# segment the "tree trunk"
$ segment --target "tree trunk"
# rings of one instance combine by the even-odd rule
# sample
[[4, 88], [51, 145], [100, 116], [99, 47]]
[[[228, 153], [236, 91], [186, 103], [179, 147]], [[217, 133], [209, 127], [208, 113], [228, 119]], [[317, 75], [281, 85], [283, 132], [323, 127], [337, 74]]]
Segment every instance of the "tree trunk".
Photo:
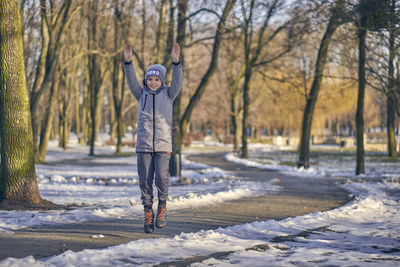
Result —
[[1, 150], [0, 181], [0, 201], [6, 201], [19, 202], [31, 204], [39, 204], [43, 201], [40, 196], [36, 178], [36, 174], [34, 162], [34, 151], [28, 94], [26, 83], [25, 70], [23, 52], [22, 29], [20, 15], [19, 0], [0, 0], [0, 128]]
[[[112, 96], [113, 108], [114, 110], [113, 115], [115, 119], [117, 139], [116, 152], [117, 154], [122, 153], [122, 149], [123, 125], [124, 123], [122, 115], [122, 110], [124, 101], [125, 91], [125, 86], [123, 73], [121, 70], [121, 66], [123, 62], [121, 55], [114, 56], [113, 63], [112, 90]], [[117, 1], [114, 1], [114, 15], [115, 13], [114, 22], [114, 49], [117, 50], [122, 46], [122, 31], [121, 26], [123, 17], [122, 13], [122, 9], [119, 5]]]
[[237, 50], [237, 48], [242, 41], [240, 36], [236, 37], [237, 41], [231, 44], [233, 46], [226, 46], [227, 52], [227, 56], [229, 59], [228, 63], [226, 81], [228, 85], [228, 89], [230, 98], [230, 113], [231, 129], [233, 133], [233, 151], [239, 151], [240, 123], [240, 114], [242, 113], [242, 109], [238, 103], [238, 99], [242, 90], [240, 86], [243, 80], [245, 68], [241, 66], [238, 73], [234, 73], [234, 63], [239, 56], [240, 51]]
[[108, 100], [109, 118], [109, 129], [110, 141], [111, 139], [113, 142], [116, 137], [117, 124], [115, 104], [114, 99], [113, 101], [114, 95], [113, 97], [114, 91], [113, 93], [114, 88], [109, 88], [109, 90], [107, 90], [108, 94]]
[[[169, 0], [170, 11], [169, 12], [169, 18], [167, 36], [166, 45], [164, 51], [162, 62], [163, 67], [168, 65], [168, 64], [171, 60], [171, 54], [174, 37], [175, 20], [174, 17], [175, 9], [174, 0]], [[181, 22], [182, 26], [178, 27], [178, 36], [183, 25]], [[178, 41], [182, 39], [182, 37], [177, 38], [177, 42]], [[166, 77], [170, 76], [167, 72]], [[167, 68], [168, 73], [170, 69], [171, 68]], [[183, 15], [186, 16], [186, 14]]]
[[89, 85], [89, 67], [88, 65], [85, 69], [85, 78], [84, 87], [82, 109], [82, 141], [83, 141], [87, 144], [89, 144], [89, 139], [90, 127], [89, 123], [90, 117], [90, 106]]
[[387, 128], [388, 148], [388, 156], [394, 159], [397, 159], [398, 155], [397, 148], [397, 144], [395, 134], [395, 128], [396, 108], [394, 102], [392, 98], [392, 94], [387, 97]]
[[244, 158], [248, 158], [247, 131], [249, 127], [248, 122], [249, 107], [250, 103], [249, 95], [250, 85], [250, 81], [252, 74], [250, 69], [249, 62], [247, 62], [246, 65], [245, 76], [243, 88], [243, 106], [242, 127], [242, 138], [241, 157]]
[[72, 68], [67, 71], [65, 69], [61, 85], [63, 86], [62, 90], [59, 94], [59, 130], [60, 128], [59, 135], [59, 146], [66, 150], [68, 146], [69, 141], [69, 137], [71, 126], [71, 114], [72, 92], [73, 88], [76, 84], [75, 82], [77, 79], [77, 67], [75, 63]]
[[[58, 101], [58, 124], [59, 132], [58, 130], [59, 138], [59, 146], [65, 150], [67, 149], [68, 141], [68, 135], [70, 120], [70, 108], [71, 98], [72, 84], [75, 79], [76, 73], [77, 72], [76, 67], [76, 63], [72, 68], [66, 69], [61, 73], [59, 81], [59, 87], [62, 89], [57, 93]], [[68, 48], [63, 49], [65, 59], [68, 55]]]
[[147, 26], [146, 19], [146, 1], [144, 0], [142, 0], [142, 23], [141, 42], [141, 55], [142, 69], [144, 74], [146, 70], [145, 69], [145, 43]]
[[80, 103], [79, 90], [79, 86], [77, 83], [75, 86], [75, 124], [76, 122], [75, 132], [77, 136], [78, 139], [78, 143], [81, 143], [81, 127], [80, 118], [81, 120], [80, 111]]
[[[396, 35], [395, 30], [396, 28], [393, 22], [391, 22], [391, 26], [389, 30], [389, 48], [388, 77], [389, 79], [387, 99], [387, 124], [388, 156], [396, 160], [398, 156], [397, 148], [397, 144], [395, 136], [395, 129], [396, 107], [394, 92], [395, 88], [394, 68], [396, 51], [395, 42]], [[396, 1], [392, 0], [391, 7], [391, 20], [394, 20], [395, 16], [395, 7]]]
[[91, 95], [92, 101], [91, 99], [90, 114], [90, 126], [91, 124], [90, 133], [90, 151], [89, 155], [94, 155], [95, 141], [97, 140], [99, 127], [100, 126], [101, 110], [101, 105], [102, 101], [101, 99], [103, 94], [100, 92], [96, 90]]
[[161, 40], [165, 33], [165, 19], [167, 8], [167, 0], [161, 0], [160, 3], [159, 12], [159, 16], [158, 27], [157, 27], [155, 43], [153, 50], [153, 62], [156, 62], [157, 64], [161, 64], [163, 58], [161, 53], [159, 52], [162, 50], [162, 46], [163, 42]]
[[[100, 122], [101, 114], [101, 109], [104, 90], [104, 86], [103, 85], [107, 75], [102, 71], [102, 67], [103, 68], [100, 56], [95, 54], [88, 55], [89, 84], [89, 88], [88, 89], [89, 93], [90, 105], [90, 141], [89, 139], [90, 150], [89, 155], [94, 155], [95, 142], [97, 139]], [[97, 49], [98, 47], [98, 43], [101, 43], [105, 41], [97, 37], [97, 32], [98, 6], [98, 0], [93, 0], [89, 2], [88, 27], [88, 50]], [[105, 38], [104, 31], [101, 37]]]
[[[36, 70], [36, 74], [33, 86], [31, 90], [30, 101], [31, 101], [30, 105], [33, 106], [33, 101], [38, 93], [41, 85], [43, 81], [45, 73], [46, 59], [49, 40], [48, 28], [47, 27], [44, 16], [47, 16], [42, 8], [41, 15], [41, 35], [42, 43], [39, 61]], [[32, 126], [33, 130], [33, 142], [35, 154], [38, 154], [39, 148], [39, 144], [38, 140], [40, 128], [40, 119], [38, 118], [34, 119], [32, 115], [32, 124], [36, 123], [37, 124]]]
[[64, 137], [64, 123], [61, 113], [59, 113], [59, 131], [58, 129], [59, 135], [59, 142], [58, 146], [62, 148], [64, 146], [63, 142], [64, 140], [63, 135]]
[[334, 33], [339, 25], [338, 19], [341, 14], [341, 10], [343, 10], [343, 1], [337, 1], [335, 8], [332, 13], [330, 19], [323, 37], [321, 41], [317, 57], [314, 78], [310, 92], [307, 97], [305, 109], [303, 114], [303, 118], [299, 152], [299, 158], [296, 166], [300, 167], [309, 168], [310, 136], [311, 138], [312, 121], [316, 103], [320, 89], [322, 81], [324, 69], [327, 61], [329, 45], [332, 37]]
[[232, 125], [233, 135], [233, 149], [234, 151], [238, 151], [239, 149], [239, 141], [238, 139], [240, 134], [239, 121], [239, 115], [236, 109], [237, 101], [237, 96], [238, 98], [237, 91], [236, 89], [235, 91], [231, 92], [230, 99], [230, 106], [231, 112], [230, 116]]
[[356, 141], [357, 145], [356, 152], [356, 175], [365, 174], [365, 167], [364, 158], [365, 154], [364, 147], [364, 108], [365, 88], [366, 84], [365, 69], [366, 45], [366, 37], [367, 33], [366, 24], [366, 17], [362, 16], [358, 30], [359, 46], [359, 54], [358, 87], [358, 95], [356, 115]]
[[252, 12], [254, 5], [254, 1], [251, 1], [250, 6], [250, 13], [249, 18], [245, 18], [244, 29], [243, 27], [244, 40], [243, 38], [244, 44], [244, 70], [243, 97], [243, 104], [242, 127], [242, 133], [241, 140], [242, 138], [241, 157], [244, 158], [248, 158], [248, 150], [247, 139], [248, 135], [247, 133], [249, 125], [248, 124], [249, 104], [250, 106], [249, 94], [250, 80], [252, 75], [251, 54], [252, 38], [251, 40], [252, 33], [250, 27], [250, 23], [252, 19]]
[[[181, 94], [180, 92], [176, 98], [175, 97], [173, 108], [173, 122], [172, 141], [173, 149], [170, 160], [169, 165], [169, 171], [171, 176], [181, 176], [181, 153], [183, 137], [180, 127], [181, 99]], [[183, 49], [185, 45], [186, 41], [186, 14], [188, 6], [188, 0], [178, 0], [178, 17], [177, 36], [176, 41], [182, 47], [180, 60], [182, 65], [184, 65], [185, 58]], [[173, 37], [171, 31], [171, 19], [173, 19], [173, 5], [170, 5], [170, 16], [169, 33], [167, 38]], [[170, 62], [170, 51], [165, 51], [164, 58], [164, 63]], [[166, 49], [168, 48], [172, 49], [171, 45], [167, 45]], [[172, 4], [171, 0], [169, 4]]]
[[45, 162], [45, 160], [47, 149], [48, 143], [52, 129], [53, 125], [53, 120], [57, 103], [57, 98], [59, 82], [59, 75], [55, 75], [51, 85], [49, 100], [49, 105], [45, 114], [44, 125], [41, 132], [40, 138], [39, 151], [38, 158], [39, 162]]

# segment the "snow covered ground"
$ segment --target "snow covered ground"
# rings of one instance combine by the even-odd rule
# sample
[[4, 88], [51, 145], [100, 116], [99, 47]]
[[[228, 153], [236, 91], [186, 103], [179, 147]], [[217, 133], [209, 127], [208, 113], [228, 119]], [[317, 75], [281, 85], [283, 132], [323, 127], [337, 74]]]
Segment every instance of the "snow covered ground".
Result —
[[[260, 147], [252, 149], [253, 160], [240, 163], [266, 168], [274, 167], [289, 173], [307, 175], [319, 179], [336, 179], [336, 177], [348, 177], [348, 182], [342, 185], [355, 197], [350, 203], [335, 209], [277, 221], [271, 220], [194, 233], [185, 233], [169, 238], [139, 240], [105, 249], [89, 250], [78, 252], [67, 251], [60, 255], [43, 259], [35, 259], [31, 256], [23, 259], [9, 258], [0, 262], [0, 266], [128, 266], [135, 265], [150, 266], [163, 262], [169, 262], [197, 256], [200, 262], [191, 266], [264, 266], [268, 265], [291, 266], [400, 266], [400, 162], [369, 162], [368, 168], [374, 169], [373, 173], [367, 174], [370, 182], [359, 181], [364, 177], [356, 177], [337, 160], [320, 158], [318, 168], [307, 172], [298, 170], [292, 167], [260, 161], [260, 157], [275, 159], [283, 148]], [[39, 186], [44, 197], [57, 203], [85, 205], [69, 211], [38, 214], [18, 212], [0, 212], [0, 229], [4, 232], [22, 227], [44, 223], [72, 222], [82, 220], [105, 219], [116, 216], [127, 217], [141, 215], [140, 205], [131, 206], [129, 202], [139, 202], [136, 171], [134, 157], [127, 157], [122, 161], [130, 164], [121, 164], [121, 159], [88, 158], [80, 147], [74, 147], [67, 155], [59, 152], [53, 146], [50, 158], [54, 165], [38, 165]], [[255, 191], [261, 194], [261, 189], [266, 186], [269, 193], [279, 189], [269, 184], [246, 183], [221, 170], [186, 161], [184, 175], [192, 181], [187, 185], [172, 186], [170, 208], [177, 209], [197, 203], [200, 205], [244, 196]], [[59, 166], [61, 154], [64, 162], [68, 162], [68, 158], [80, 158], [81, 166], [71, 165]], [[232, 155], [227, 155], [228, 160], [240, 161]], [[173, 178], [171, 182], [178, 184], [178, 178]], [[96, 193], [102, 191], [101, 199]], [[110, 148], [100, 147], [105, 150]]]
[[200, 263], [195, 263], [191, 266], [357, 266], [399, 266], [400, 260], [400, 186], [399, 182], [388, 182], [369, 184], [357, 183], [344, 185], [356, 196], [352, 202], [342, 207], [330, 211], [320, 212], [279, 221], [272, 220], [247, 224], [195, 233], [185, 233], [169, 238], [139, 240], [110, 248], [77, 252], [68, 251], [60, 255], [40, 260], [29, 257], [22, 259], [10, 258], [0, 262], [0, 266], [26, 265], [35, 266], [122, 266], [136, 265], [149, 266], [163, 262], [174, 261], [195, 256], [208, 255], [218, 252], [226, 252], [209, 257], [205, 257]]
[[340, 151], [340, 146], [326, 145], [316, 145], [311, 147], [310, 162], [311, 167], [307, 169], [297, 168], [295, 165], [298, 156], [296, 151], [296, 147], [292, 146], [281, 146], [258, 144], [250, 144], [249, 155], [249, 159], [242, 159], [236, 156], [232, 153], [227, 154], [225, 158], [230, 161], [249, 166], [265, 169], [273, 169], [281, 172], [298, 176], [337, 178], [369, 178], [373, 180], [384, 178], [395, 178], [400, 176], [400, 160], [393, 161], [388, 159], [385, 153], [379, 152], [366, 152], [365, 159], [365, 175], [355, 177], [356, 161], [355, 151]]
[[[21, 228], [47, 224], [62, 224], [93, 220], [103, 220], [108, 219], [142, 217], [143, 209], [141, 204], [136, 165], [136, 156], [116, 157], [110, 157], [114, 151], [114, 147], [100, 146], [96, 148], [97, 157], [88, 156], [88, 147], [72, 144], [66, 153], [57, 147], [57, 142], [50, 143], [46, 159], [48, 164], [37, 164], [36, 169], [38, 177], [38, 184], [42, 198], [49, 200], [55, 203], [70, 206], [69, 210], [41, 211], [0, 211], [0, 234]], [[211, 204], [229, 200], [237, 199], [248, 196], [258, 195], [279, 190], [278, 186], [265, 183], [243, 181], [232, 175], [218, 168], [211, 167], [184, 159], [182, 175], [186, 178], [170, 177], [170, 184], [168, 209], [171, 211], [184, 208]], [[133, 149], [125, 149], [125, 152], [133, 152]]]

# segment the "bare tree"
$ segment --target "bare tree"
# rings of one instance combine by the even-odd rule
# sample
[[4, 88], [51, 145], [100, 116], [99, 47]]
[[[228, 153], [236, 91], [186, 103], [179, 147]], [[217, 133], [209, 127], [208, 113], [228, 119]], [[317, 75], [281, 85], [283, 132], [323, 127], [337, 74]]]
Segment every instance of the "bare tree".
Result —
[[389, 42], [388, 49], [389, 47], [388, 72], [388, 76], [389, 80], [388, 85], [388, 91], [386, 103], [387, 103], [387, 124], [388, 154], [390, 158], [397, 159], [398, 156], [397, 145], [395, 135], [395, 129], [396, 107], [396, 97], [394, 92], [395, 90], [395, 68], [396, 46], [396, 38], [398, 34], [398, 30], [396, 26], [396, 20], [398, 19], [396, 15], [396, 0], [391, 0], [390, 7], [390, 14], [388, 27], [389, 35]]
[[[50, 88], [55, 89], [57, 85], [52, 85], [53, 81], [59, 82], [54, 76], [56, 75], [59, 70], [59, 59], [60, 55], [59, 50], [62, 39], [65, 34], [65, 30], [68, 26], [74, 13], [77, 9], [72, 9], [72, 1], [65, 1], [58, 7], [54, 1], [51, 1], [49, 6], [46, 0], [41, 0], [42, 20], [44, 20], [44, 24], [42, 23], [43, 44], [47, 43], [47, 48], [41, 51], [41, 57], [40, 64], [44, 64], [44, 75], [42, 70], [38, 71], [38, 75], [31, 93], [30, 106], [31, 108], [34, 146], [36, 147], [37, 137], [39, 133], [40, 121], [41, 117], [38, 113], [40, 100], [45, 91], [49, 90]], [[37, 161], [44, 161], [45, 153], [47, 146], [46, 140], [44, 137], [42, 145], [42, 151], [40, 154], [39, 150], [35, 150], [36, 158]], [[54, 108], [48, 108], [49, 112], [53, 112]], [[43, 62], [41, 58], [45, 56], [45, 62]], [[54, 99], [57, 95], [52, 93]], [[43, 68], [43, 66], [39, 66], [38, 68]], [[50, 132], [46, 130], [43, 132]]]
[[[388, 156], [394, 159], [398, 158], [397, 144], [395, 134], [395, 128], [396, 114], [400, 117], [400, 105], [397, 97], [400, 96], [400, 88], [396, 82], [396, 76], [399, 76], [398, 70], [396, 70], [396, 63], [399, 57], [398, 51], [400, 46], [399, 39], [399, 30], [398, 26], [399, 16], [399, 1], [395, 0], [386, 1], [388, 9], [387, 20], [387, 24], [377, 33], [373, 33], [372, 39], [376, 42], [370, 50], [374, 57], [367, 62], [368, 66], [368, 70], [372, 75], [373, 81], [368, 84], [379, 91], [381, 91], [386, 98], [386, 111], [387, 145]], [[383, 42], [386, 46], [381, 46]]]
[[[249, 93], [251, 80], [255, 69], [267, 66], [287, 54], [292, 48], [292, 44], [297, 41], [291, 40], [274, 50], [270, 47], [272, 42], [278, 39], [278, 36], [286, 30], [288, 38], [293, 37], [298, 37], [301, 35], [294, 35], [290, 26], [291, 18], [280, 25], [273, 25], [272, 19], [282, 10], [285, 1], [279, 0], [273, 0], [265, 2], [259, 2], [254, 0], [248, 1], [241, 0], [241, 12], [243, 20], [241, 28], [243, 35], [244, 72], [243, 93], [243, 105], [242, 128], [242, 141], [241, 156], [247, 159], [248, 155], [247, 137], [249, 126], [248, 120], [249, 114], [250, 98]], [[256, 16], [261, 9], [262, 15], [261, 22], [259, 27], [255, 26], [257, 20]]]
[[239, 151], [240, 147], [240, 118], [243, 111], [243, 107], [240, 103], [240, 98], [242, 91], [242, 85], [244, 78], [244, 73], [245, 67], [241, 64], [242, 60], [242, 50], [238, 48], [240, 48], [243, 41], [242, 34], [241, 36], [240, 32], [233, 31], [233, 33], [226, 41], [224, 45], [224, 52], [223, 56], [224, 64], [221, 69], [221, 72], [225, 72], [225, 81], [227, 88], [229, 96], [229, 114], [233, 135], [233, 151]]
[[382, 1], [374, 0], [360, 0], [356, 8], [356, 21], [359, 51], [358, 64], [359, 64], [358, 71], [358, 95], [356, 115], [356, 140], [357, 144], [356, 159], [356, 174], [365, 174], [365, 165], [364, 134], [364, 103], [366, 82], [366, 39], [369, 30], [375, 31], [384, 28], [387, 24], [387, 15], [389, 0]]
[[[88, 89], [90, 104], [90, 136], [89, 140], [90, 150], [89, 155], [94, 155], [95, 142], [97, 138], [100, 123], [102, 99], [105, 90], [104, 84], [109, 73], [104, 65], [105, 63], [103, 59], [97, 54], [88, 54], [88, 70], [89, 78]], [[98, 21], [100, 8], [101, 8], [99, 0], [90, 0], [88, 4], [88, 51], [97, 50], [100, 44], [105, 42], [107, 35], [107, 25], [102, 24], [99, 32], [99, 27]]]
[[[172, 140], [173, 148], [173, 153], [172, 153], [169, 166], [170, 174], [174, 176], [181, 176], [181, 162], [182, 136], [182, 132], [180, 128], [181, 110], [181, 97], [182, 93], [179, 93], [177, 97], [175, 98], [173, 108], [173, 142]], [[179, 43], [182, 48], [180, 61], [183, 66], [185, 64], [185, 60], [184, 49], [186, 42], [186, 28], [187, 18], [186, 20], [188, 5], [188, 0], [178, 0], [178, 10], [177, 33], [176, 42]], [[171, 14], [174, 10], [170, 10], [170, 20], [173, 15]], [[170, 32], [168, 35], [168, 39], [173, 36]], [[168, 60], [166, 57], [164, 57], [165, 64]]]
[[[179, 119], [179, 128], [174, 130], [173, 145], [175, 164], [170, 165], [170, 172], [172, 175], [180, 175], [181, 170], [180, 157], [182, 147], [182, 141], [187, 129], [188, 122], [190, 121], [190, 118], [195, 106], [197, 105], [206, 89], [209, 82], [210, 82], [212, 76], [217, 69], [218, 66], [218, 55], [219, 55], [220, 46], [223, 33], [226, 31], [225, 24], [227, 19], [235, 4], [236, 0], [228, 0], [224, 7], [222, 16], [220, 16], [214, 37], [213, 47], [211, 52], [211, 60], [209, 64], [206, 73], [202, 77], [193, 95], [191, 96], [182, 116], [179, 118], [180, 108], [181, 94], [178, 95], [174, 102], [174, 127]], [[188, 1], [187, 0], [178, 0], [178, 34], [177, 34], [177, 42], [180, 43], [181, 47], [185, 47], [186, 23], [188, 17], [186, 16]], [[184, 50], [181, 53], [181, 61], [184, 62]]]
[[[112, 96], [114, 107], [116, 121], [117, 135], [117, 140], [116, 153], [122, 153], [122, 141], [124, 125], [123, 116], [123, 106], [125, 98], [125, 91], [124, 74], [121, 70], [121, 66], [123, 61], [123, 58], [119, 52], [113, 59], [112, 91]], [[128, 1], [122, 1], [113, 0], [114, 10], [114, 50], [116, 51], [122, 47], [124, 41], [127, 41], [128, 30], [130, 27], [130, 23], [124, 19], [125, 15], [126, 17], [125, 10], [128, 5]]]
[[327, 61], [328, 55], [329, 45], [333, 35], [340, 24], [343, 23], [343, 16], [345, 8], [344, 4], [345, 0], [337, 0], [331, 8], [330, 18], [323, 37], [321, 40], [316, 61], [314, 75], [314, 79], [309, 94], [306, 94], [306, 105], [304, 110], [299, 153], [299, 158], [297, 163], [298, 167], [309, 168], [310, 140], [313, 116], [322, 81], [324, 69]]
[[356, 115], [356, 140], [357, 144], [356, 159], [356, 174], [365, 174], [365, 163], [364, 156], [365, 158], [364, 141], [364, 108], [365, 88], [366, 84], [365, 71], [366, 45], [367, 27], [367, 18], [365, 13], [361, 11], [359, 22], [357, 35], [358, 35], [359, 42], [358, 46], [359, 50], [359, 55], [358, 62], [359, 66], [358, 71], [358, 95]]
[[158, 14], [159, 14], [158, 26], [157, 28], [155, 42], [153, 52], [153, 62], [161, 63], [162, 59], [162, 53], [161, 53], [163, 46], [165, 46], [164, 42], [162, 42], [162, 38], [165, 34], [166, 26], [165, 19], [167, 12], [167, 0], [160, 0], [159, 5], [159, 10]]
[[[70, 132], [71, 128], [71, 123], [72, 117], [71, 115], [72, 111], [73, 95], [79, 87], [77, 82], [78, 70], [77, 62], [74, 62], [70, 68], [63, 70], [60, 81], [61, 90], [59, 91], [58, 98], [58, 104], [59, 126], [59, 146], [66, 150], [68, 145]], [[72, 45], [65, 49], [64, 49], [66, 54], [69, 53], [76, 54], [73, 52]], [[79, 100], [78, 103], [79, 106]]]

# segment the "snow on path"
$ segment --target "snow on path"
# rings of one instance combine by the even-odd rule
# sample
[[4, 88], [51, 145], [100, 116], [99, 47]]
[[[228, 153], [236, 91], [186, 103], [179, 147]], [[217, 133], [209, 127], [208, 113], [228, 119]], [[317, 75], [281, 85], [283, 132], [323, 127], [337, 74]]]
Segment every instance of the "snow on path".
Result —
[[[69, 151], [64, 152], [53, 143], [49, 148], [47, 156], [48, 165], [37, 164], [38, 184], [42, 197], [55, 203], [72, 207], [68, 210], [38, 211], [0, 211], [0, 233], [8, 233], [18, 229], [41, 225], [63, 224], [124, 218], [135, 218], [142, 216], [143, 210], [141, 204], [136, 165], [136, 156], [122, 157], [93, 157], [87, 156], [87, 148], [78, 145], [72, 146]], [[190, 161], [183, 158], [183, 169], [182, 173], [186, 180], [182, 182], [178, 177], [170, 177], [169, 198], [168, 209], [172, 211], [189, 207], [204, 206], [249, 196], [255, 196], [278, 191], [280, 187], [266, 182], [265, 183], [244, 181], [221, 169]], [[109, 147], [97, 147], [98, 152], [107, 155], [111, 155]]]
[[[380, 178], [382, 182], [368, 183], [354, 183], [350, 181], [342, 187], [353, 193], [354, 199], [346, 205], [329, 211], [319, 212], [278, 221], [271, 220], [194, 233], [184, 233], [168, 238], [139, 240], [105, 249], [93, 249], [76, 252], [68, 251], [60, 255], [43, 259], [35, 259], [31, 256], [21, 259], [9, 258], [0, 262], [0, 266], [94, 266], [127, 266], [132, 265], [151, 266], [158, 263], [174, 261], [196, 256], [205, 256], [201, 262], [192, 264], [192, 266], [265, 266], [266, 264], [280, 266], [400, 266], [400, 182], [395, 168], [394, 174], [389, 175], [390, 179], [385, 179], [385, 174]], [[208, 171], [201, 173], [195, 172], [188, 175], [197, 181], [197, 185], [202, 186], [202, 179], [210, 179], [202, 176]], [[206, 256], [216, 252], [226, 252], [226, 256], [213, 258]], [[298, 170], [286, 169], [286, 171], [292, 174]], [[309, 175], [321, 177], [322, 172]], [[191, 173], [197, 167], [192, 165]], [[216, 181], [224, 181], [226, 177]], [[189, 193], [181, 191], [182, 194]], [[278, 165], [278, 170], [282, 170]]]
[[345, 189], [350, 190], [355, 197], [353, 201], [341, 207], [328, 211], [315, 213], [279, 221], [271, 220], [194, 233], [184, 233], [168, 238], [138, 240], [125, 244], [103, 249], [93, 249], [76, 252], [68, 251], [60, 255], [43, 259], [35, 259], [31, 256], [21, 259], [9, 258], [0, 262], [0, 266], [20, 266], [24, 265], [37, 266], [123, 266], [132, 265], [151, 266], [159, 263], [180, 260], [195, 256], [205, 256], [218, 252], [229, 252], [224, 258], [206, 258], [203, 262], [191, 264], [194, 266], [265, 266], [265, 264], [280, 266], [394, 266], [399, 266], [400, 259], [400, 183], [384, 182], [382, 183], [357, 183], [343, 185]]

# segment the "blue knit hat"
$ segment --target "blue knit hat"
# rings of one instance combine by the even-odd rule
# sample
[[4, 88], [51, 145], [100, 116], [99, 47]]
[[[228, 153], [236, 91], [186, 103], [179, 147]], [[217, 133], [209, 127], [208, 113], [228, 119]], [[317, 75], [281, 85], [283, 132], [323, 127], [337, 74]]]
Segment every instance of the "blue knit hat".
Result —
[[165, 85], [165, 81], [166, 69], [164, 66], [157, 64], [155, 65], [153, 65], [148, 68], [145, 75], [145, 81], [147, 81], [148, 77], [151, 76], [155, 76], [159, 78], [162, 82], [163, 85]]

